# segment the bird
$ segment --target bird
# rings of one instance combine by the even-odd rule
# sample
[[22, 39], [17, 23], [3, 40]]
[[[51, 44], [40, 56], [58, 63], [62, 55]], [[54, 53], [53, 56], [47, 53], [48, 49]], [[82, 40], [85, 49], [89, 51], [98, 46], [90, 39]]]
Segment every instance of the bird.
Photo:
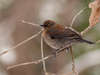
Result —
[[80, 33], [73, 29], [74, 28], [68, 27], [63, 26], [65, 25], [57, 24], [55, 21], [51, 20], [47, 20], [43, 22], [44, 23], [40, 25], [43, 29], [42, 36], [44, 40], [48, 45], [49, 46], [57, 51], [58, 50], [65, 47], [70, 46], [73, 44], [80, 43], [84, 43], [93, 44], [95, 43], [84, 39], [83, 38]]

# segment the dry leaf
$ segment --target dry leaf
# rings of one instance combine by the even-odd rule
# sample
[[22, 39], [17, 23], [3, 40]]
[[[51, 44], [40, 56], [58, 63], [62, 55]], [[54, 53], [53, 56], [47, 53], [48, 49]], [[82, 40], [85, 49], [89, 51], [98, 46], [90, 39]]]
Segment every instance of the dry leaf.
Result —
[[96, 25], [96, 23], [100, 22], [100, 0], [95, 0], [95, 1], [89, 4], [89, 8], [91, 8], [92, 9], [91, 14], [89, 20], [90, 26], [92, 26]]

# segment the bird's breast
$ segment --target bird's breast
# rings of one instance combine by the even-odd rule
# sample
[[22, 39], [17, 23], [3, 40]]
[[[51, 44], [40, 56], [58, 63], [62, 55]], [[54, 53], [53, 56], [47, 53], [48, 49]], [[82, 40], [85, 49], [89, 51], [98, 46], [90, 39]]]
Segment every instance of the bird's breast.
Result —
[[68, 41], [67, 43], [64, 39], [56, 39], [51, 36], [49, 36], [51, 35], [45, 32], [42, 34], [42, 38], [43, 37], [45, 42], [52, 48], [57, 49], [59, 49], [66, 45], [67, 45]]

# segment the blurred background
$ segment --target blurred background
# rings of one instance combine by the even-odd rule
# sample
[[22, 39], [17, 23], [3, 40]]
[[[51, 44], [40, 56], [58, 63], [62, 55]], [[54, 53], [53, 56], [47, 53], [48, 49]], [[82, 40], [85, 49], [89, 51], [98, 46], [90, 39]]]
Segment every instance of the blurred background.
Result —
[[[25, 20], [34, 23], [38, 24], [42, 24], [45, 20], [50, 19], [55, 21], [60, 24], [68, 26], [71, 24], [72, 19], [79, 11], [85, 7], [88, 7], [88, 4], [94, 0], [0, 0], [0, 50], [1, 52], [4, 50], [14, 46], [15, 45], [33, 35], [40, 31], [42, 29], [39, 27], [26, 24], [24, 24], [20, 21]], [[39, 36], [35, 38], [23, 45], [1, 56], [0, 57], [0, 75], [44, 75], [42, 67], [42, 63], [36, 65], [34, 64], [23, 66], [22, 66], [7, 70], [7, 67], [9, 67], [13, 65], [31, 61], [36, 60], [41, 58], [40, 45], [40, 34]], [[73, 46], [73, 51], [75, 59], [75, 63], [77, 68], [77, 70], [79, 73], [79, 75], [99, 75], [100, 73], [100, 44], [93, 45], [89, 45], [84, 43], [80, 44], [77, 44]], [[62, 52], [60, 55], [55, 58], [48, 59], [46, 62], [46, 65], [47, 71], [49, 74], [50, 75], [73, 75], [69, 73], [72, 72], [71, 67], [71, 57], [70, 53], [68, 53]], [[82, 14], [78, 16], [73, 25], [73, 28], [80, 32], [86, 28], [89, 24], [89, 18], [91, 10], [92, 9], [87, 8]], [[96, 42], [94, 41], [100, 40], [100, 34], [99, 36], [100, 28], [99, 22], [96, 26], [83, 36], [85, 37], [83, 38]], [[46, 44], [44, 42], [44, 48], [45, 56], [50, 55], [48, 54], [52, 53], [52, 49]]]

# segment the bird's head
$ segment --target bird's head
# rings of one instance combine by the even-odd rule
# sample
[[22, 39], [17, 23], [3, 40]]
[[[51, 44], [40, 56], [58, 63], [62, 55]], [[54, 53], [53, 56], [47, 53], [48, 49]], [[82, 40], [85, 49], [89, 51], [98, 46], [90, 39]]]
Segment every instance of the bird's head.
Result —
[[53, 21], [51, 20], [47, 20], [45, 21], [44, 22], [42, 25], [39, 25], [44, 28], [50, 28], [54, 26], [55, 25], [57, 24]]

